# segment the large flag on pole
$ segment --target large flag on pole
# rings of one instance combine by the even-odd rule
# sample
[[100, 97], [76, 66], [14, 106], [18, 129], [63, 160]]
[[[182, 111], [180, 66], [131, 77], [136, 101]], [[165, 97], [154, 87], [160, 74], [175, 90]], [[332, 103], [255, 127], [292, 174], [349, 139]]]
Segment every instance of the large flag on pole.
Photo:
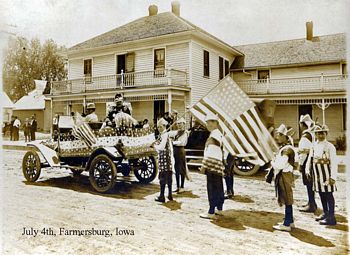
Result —
[[274, 155], [274, 151], [277, 151], [277, 145], [260, 118], [255, 105], [233, 80], [230, 76], [226, 76], [205, 96], [189, 110], [203, 125], [206, 114], [211, 113], [218, 115], [220, 130], [224, 136], [224, 145], [231, 154], [244, 157], [250, 162], [261, 166], [270, 161]]

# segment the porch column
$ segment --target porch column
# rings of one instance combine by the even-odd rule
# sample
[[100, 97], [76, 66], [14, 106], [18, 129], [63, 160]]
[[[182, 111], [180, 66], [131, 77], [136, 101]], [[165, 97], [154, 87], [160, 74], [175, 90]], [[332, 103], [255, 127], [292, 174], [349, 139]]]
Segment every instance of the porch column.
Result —
[[172, 91], [170, 90], [168, 90], [168, 112], [171, 113], [172, 109]]

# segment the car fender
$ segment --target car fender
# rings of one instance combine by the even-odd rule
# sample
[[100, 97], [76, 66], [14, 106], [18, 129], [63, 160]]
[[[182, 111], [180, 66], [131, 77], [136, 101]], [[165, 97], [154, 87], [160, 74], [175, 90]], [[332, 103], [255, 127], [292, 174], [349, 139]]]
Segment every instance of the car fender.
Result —
[[27, 144], [27, 146], [36, 148], [42, 155], [51, 167], [60, 167], [60, 161], [56, 151], [53, 150], [44, 145], [39, 142], [31, 142]]
[[122, 158], [121, 154], [119, 153], [115, 147], [111, 146], [109, 147], [100, 147], [94, 150], [91, 154], [89, 158], [88, 162], [86, 166], [86, 169], [89, 169], [92, 161], [96, 156], [101, 154], [105, 154], [109, 156], [113, 159], [118, 159]]

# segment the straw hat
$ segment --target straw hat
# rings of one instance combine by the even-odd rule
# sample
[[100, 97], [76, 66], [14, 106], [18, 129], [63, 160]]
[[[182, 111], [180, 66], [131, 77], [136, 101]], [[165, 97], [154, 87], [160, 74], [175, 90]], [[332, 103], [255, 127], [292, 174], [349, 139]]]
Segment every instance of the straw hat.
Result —
[[293, 132], [293, 128], [289, 128], [289, 129], [283, 124], [281, 124], [276, 130], [276, 132], [282, 134], [286, 136], [291, 136], [292, 132]]
[[86, 109], [96, 109], [96, 108], [94, 103], [88, 103]]
[[158, 120], [157, 125], [158, 126], [164, 126], [168, 125], [168, 122], [163, 118], [162, 118]]
[[305, 123], [309, 129], [314, 123], [309, 114], [305, 114], [307, 115], [301, 115], [300, 118], [299, 123]]

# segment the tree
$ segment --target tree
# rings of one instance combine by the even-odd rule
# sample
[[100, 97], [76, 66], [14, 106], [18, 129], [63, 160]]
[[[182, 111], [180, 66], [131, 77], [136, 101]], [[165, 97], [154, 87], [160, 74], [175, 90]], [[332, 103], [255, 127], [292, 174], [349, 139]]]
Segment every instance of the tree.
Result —
[[30, 43], [25, 37], [13, 37], [9, 39], [8, 47], [5, 53], [3, 69], [3, 87], [5, 91], [13, 101], [16, 101], [25, 95], [26, 95], [35, 88], [34, 80], [46, 80], [48, 83], [44, 93], [49, 93], [51, 82], [65, 79], [66, 73], [63, 57], [58, 53], [66, 48], [62, 47], [58, 47], [54, 41], [50, 39], [45, 41], [44, 45], [41, 45], [40, 40], [36, 38], [31, 40]]

